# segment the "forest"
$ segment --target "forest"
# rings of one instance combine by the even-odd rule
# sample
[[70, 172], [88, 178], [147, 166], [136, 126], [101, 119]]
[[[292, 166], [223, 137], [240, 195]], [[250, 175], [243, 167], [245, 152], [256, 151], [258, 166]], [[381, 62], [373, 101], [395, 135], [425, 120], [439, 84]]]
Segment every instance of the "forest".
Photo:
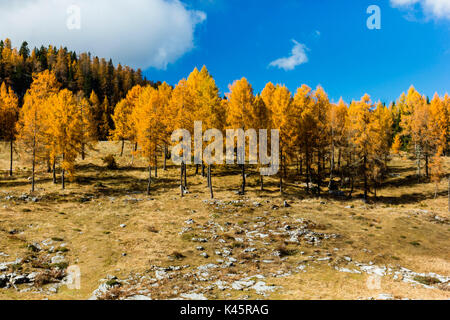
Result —
[[[314, 90], [303, 84], [292, 94], [285, 85], [268, 83], [261, 93], [255, 93], [250, 83], [244, 78], [233, 83], [225, 97], [221, 97], [214, 79], [204, 66], [200, 71], [196, 68], [191, 74], [174, 86], [164, 83], [154, 83], [142, 78], [142, 72], [119, 65], [115, 68], [112, 62], [83, 53], [79, 55], [64, 48], [57, 50], [52, 47], [35, 49], [30, 54], [26, 42], [18, 49], [12, 49], [10, 39], [0, 43], [1, 56], [0, 67], [0, 138], [10, 144], [10, 177], [14, 171], [14, 150], [30, 155], [31, 187], [35, 191], [35, 167], [43, 163], [53, 175], [53, 181], [57, 184], [57, 166], [61, 174], [62, 188], [65, 188], [67, 174], [71, 180], [76, 173], [77, 157], [84, 159], [100, 140], [119, 141], [122, 145], [119, 157], [123, 157], [125, 140], [134, 146], [130, 157], [140, 156], [147, 161], [149, 173], [147, 192], [151, 191], [152, 169], [156, 177], [160, 165], [165, 170], [170, 157], [171, 135], [174, 130], [183, 128], [193, 132], [194, 121], [203, 121], [205, 130], [214, 128], [223, 131], [228, 128], [280, 129], [280, 156], [279, 189], [283, 194], [283, 180], [291, 169], [303, 180], [307, 191], [319, 196], [325, 191], [333, 195], [351, 197], [356, 184], [360, 184], [364, 192], [364, 201], [375, 194], [389, 172], [388, 163], [391, 155], [405, 151], [416, 160], [418, 181], [433, 181], [437, 186], [445, 176], [442, 166], [442, 157], [449, 153], [450, 99], [448, 94], [441, 97], [436, 93], [432, 99], [420, 94], [413, 86], [388, 106], [381, 102], [373, 102], [368, 94], [348, 104], [342, 100], [336, 103], [331, 102], [323, 88], [319, 86]], [[204, 164], [201, 169], [213, 196], [211, 173], [213, 168]], [[187, 189], [186, 165], [181, 165], [181, 196]], [[240, 194], [245, 194], [246, 180], [245, 165], [241, 165], [242, 179]], [[260, 188], [264, 190], [264, 180], [260, 176]]]

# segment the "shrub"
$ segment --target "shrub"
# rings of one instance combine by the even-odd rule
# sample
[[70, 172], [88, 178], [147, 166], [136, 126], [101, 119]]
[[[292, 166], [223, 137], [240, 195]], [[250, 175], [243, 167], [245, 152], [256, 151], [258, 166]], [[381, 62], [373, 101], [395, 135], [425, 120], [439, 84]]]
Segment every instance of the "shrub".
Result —
[[118, 169], [118, 166], [116, 161], [114, 155], [110, 154], [109, 155], [105, 157], [102, 159], [104, 163], [105, 164], [107, 169], [111, 170], [115, 170]]

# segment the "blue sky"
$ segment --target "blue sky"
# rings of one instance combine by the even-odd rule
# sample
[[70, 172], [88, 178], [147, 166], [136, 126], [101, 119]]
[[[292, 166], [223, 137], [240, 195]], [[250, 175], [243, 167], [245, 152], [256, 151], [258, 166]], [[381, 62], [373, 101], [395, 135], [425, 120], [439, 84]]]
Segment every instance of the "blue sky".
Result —
[[[245, 76], [252, 84], [256, 92], [260, 92], [267, 82], [285, 84], [293, 92], [304, 83], [314, 88], [319, 84], [323, 86], [332, 100], [336, 101], [342, 96], [348, 103], [368, 92], [375, 101], [389, 102], [396, 99], [413, 84], [421, 92], [431, 97], [436, 91], [441, 95], [450, 90], [450, 0], [282, 0], [278, 2], [267, 0], [22, 0], [2, 0], [0, 4], [0, 39], [10, 38], [16, 47], [26, 40], [32, 47], [46, 45], [65, 46], [78, 52], [89, 52], [100, 57], [112, 58], [114, 62], [142, 68], [149, 79], [165, 81], [173, 85], [190, 73], [196, 67], [206, 66], [215, 78], [222, 94], [226, 93], [230, 83]], [[368, 30], [366, 22], [370, 15], [366, 13], [369, 5], [378, 5], [381, 11], [381, 30]]]
[[[196, 67], [206, 66], [216, 80], [222, 94], [228, 92], [228, 84], [245, 76], [259, 93], [268, 81], [284, 84], [293, 92], [303, 83], [315, 88], [319, 84], [323, 86], [332, 100], [336, 101], [342, 96], [347, 102], [359, 98], [366, 92], [375, 100], [389, 102], [398, 98], [401, 93], [413, 85], [422, 93], [432, 97], [435, 91], [442, 95], [450, 90], [450, 20], [448, 16], [438, 17], [418, 3], [413, 6], [393, 7], [389, 0], [322, 0], [318, 1], [300, 0], [285, 0], [277, 2], [262, 0], [199, 0], [184, 2], [188, 8], [206, 12], [207, 18], [195, 29], [194, 48], [162, 71], [151, 67], [144, 72], [149, 78], [174, 84], [187, 75]], [[293, 40], [304, 45], [308, 61], [288, 71], [268, 66], [271, 62], [290, 55], [294, 44]], [[365, 24], [370, 15], [365, 12], [373, 3], [381, 8], [381, 30], [369, 30]]]

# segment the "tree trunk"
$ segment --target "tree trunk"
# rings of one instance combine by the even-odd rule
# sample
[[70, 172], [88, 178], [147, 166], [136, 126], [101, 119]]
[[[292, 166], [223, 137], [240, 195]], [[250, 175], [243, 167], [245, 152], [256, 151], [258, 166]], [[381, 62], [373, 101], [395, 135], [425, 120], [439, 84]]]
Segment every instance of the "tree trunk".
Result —
[[125, 140], [123, 139], [122, 139], [121, 148], [120, 157], [124, 156], [123, 155], [124, 149]]
[[202, 177], [205, 177], [206, 176], [205, 171], [205, 166], [202, 162], [201, 168], [202, 166]]
[[428, 152], [426, 152], [425, 156], [426, 174], [427, 179], [429, 176], [429, 161]]
[[367, 157], [368, 156], [364, 155], [363, 167], [364, 175], [364, 202], [367, 202], [368, 196], [368, 187], [367, 174], [366, 169], [367, 161]]
[[164, 148], [164, 159], [163, 170], [166, 171], [167, 171], [167, 155], [168, 151], [167, 149], [167, 145], [165, 145]]
[[335, 165], [335, 152], [334, 141], [333, 139], [331, 150], [332, 150], [332, 154], [330, 158], [331, 158], [330, 161], [330, 179], [328, 189], [330, 190], [332, 185], [333, 179], [333, 173]]
[[245, 164], [242, 164], [242, 182], [241, 191], [241, 195], [245, 195], [246, 180], [245, 173]]
[[317, 194], [319, 198], [321, 195], [321, 156], [320, 152], [318, 152], [317, 165], [317, 171], [318, 169], [317, 176]]
[[57, 184], [56, 173], [56, 159], [53, 159], [52, 172], [53, 180], [53, 184]]
[[82, 143], [81, 150], [81, 154], [82, 160], [85, 160], [86, 155], [85, 154], [85, 145], [86, 144]]
[[307, 191], [309, 194], [310, 188], [311, 172], [310, 159], [310, 155], [308, 149], [306, 152], [306, 179]]
[[264, 191], [264, 184], [263, 175], [260, 175], [260, 190], [263, 191]]
[[214, 199], [214, 195], [212, 183], [212, 168], [210, 164], [208, 167], [208, 181], [211, 197], [211, 199]]
[[[65, 188], [65, 170], [66, 169], [62, 168], [61, 175], [62, 186], [62, 190], [66, 189]], [[64, 162], [65, 156], [63, 152], [61, 164], [65, 163]]]
[[184, 165], [184, 186], [187, 191], [188, 186], [187, 181], [187, 166], [185, 162]]
[[35, 190], [35, 167], [36, 157], [36, 153], [35, 140], [33, 143], [33, 147], [32, 164], [32, 185], [31, 192], [34, 192]]
[[10, 145], [10, 165], [9, 176], [12, 177], [13, 175], [13, 141], [11, 138]]
[[182, 163], [180, 167], [180, 185], [181, 197], [184, 197], [184, 192], [183, 179], [184, 163]]
[[281, 169], [279, 173], [280, 182], [279, 183], [280, 193], [283, 194], [283, 154], [282, 149], [280, 153], [281, 165]]
[[420, 146], [417, 146], [416, 144], [416, 149], [417, 165], [417, 170], [418, 180], [420, 183], [421, 169], [421, 153]]
[[339, 147], [338, 158], [338, 171], [340, 171], [341, 165], [341, 159], [342, 153], [340, 148]]
[[149, 175], [148, 180], [147, 191], [147, 195], [150, 195], [151, 181], [151, 171], [152, 173], [151, 165], [148, 166]]
[[156, 153], [155, 154], [155, 178], [159, 177], [158, 176], [158, 161]]

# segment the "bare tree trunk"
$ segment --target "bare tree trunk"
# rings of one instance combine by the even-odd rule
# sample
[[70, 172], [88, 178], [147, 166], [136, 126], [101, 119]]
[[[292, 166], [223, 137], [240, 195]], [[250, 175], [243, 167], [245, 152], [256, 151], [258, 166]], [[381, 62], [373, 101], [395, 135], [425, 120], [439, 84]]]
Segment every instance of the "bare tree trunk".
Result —
[[417, 167], [418, 182], [419, 181], [420, 183], [421, 169], [421, 154], [420, 145], [419, 147], [416, 143], [415, 149], [416, 148]]
[[329, 191], [330, 190], [332, 185], [333, 179], [333, 175], [335, 164], [335, 155], [334, 138], [332, 141], [332, 146], [331, 148], [332, 152], [330, 166], [330, 179], [328, 187]]
[[260, 175], [260, 190], [263, 191], [264, 191], [264, 184], [263, 175]]
[[82, 160], [85, 160], [86, 155], [85, 152], [85, 145], [86, 144], [82, 143], [81, 150], [81, 154]]
[[155, 152], [155, 178], [159, 177], [158, 176], [158, 162], [157, 155]]
[[120, 157], [122, 157], [124, 152], [124, 147], [125, 141], [126, 140], [122, 139], [121, 146], [121, 150]]
[[205, 166], [202, 162], [201, 168], [202, 166], [202, 177], [205, 177], [206, 175], [205, 170]]
[[340, 148], [339, 147], [338, 158], [338, 171], [340, 171], [341, 165], [341, 159], [342, 153]]
[[311, 172], [310, 157], [309, 150], [306, 150], [306, 179], [307, 191], [309, 194], [310, 188]]
[[368, 196], [368, 187], [367, 174], [366, 169], [367, 161], [367, 157], [368, 156], [364, 155], [364, 159], [363, 163], [364, 167], [363, 166], [364, 176], [364, 201], [367, 202]]
[[[65, 170], [66, 169], [62, 168], [61, 175], [62, 186], [62, 190], [66, 189], [65, 188]], [[64, 152], [62, 155], [62, 160], [61, 164], [65, 163], [64, 162], [65, 158]]]
[[12, 177], [13, 175], [13, 139], [11, 139], [10, 144], [10, 165], [9, 176]]
[[180, 167], [180, 185], [181, 197], [184, 197], [184, 192], [183, 179], [184, 163], [182, 163]]
[[52, 172], [53, 180], [53, 184], [57, 184], [56, 173], [56, 159], [53, 159]]
[[150, 195], [151, 181], [151, 171], [152, 173], [151, 165], [148, 166], [149, 175], [148, 180], [147, 191], [147, 195]]
[[184, 164], [184, 184], [186, 191], [188, 187], [187, 180], [187, 166], [185, 162]]
[[36, 139], [35, 135], [33, 139], [32, 164], [32, 185], [31, 192], [34, 192], [35, 190], [35, 171], [36, 153]]
[[246, 180], [245, 171], [245, 164], [242, 164], [242, 182], [241, 191], [241, 195], [245, 195]]
[[210, 191], [211, 197], [211, 199], [214, 199], [214, 195], [212, 183], [212, 168], [210, 164], [208, 167], [208, 183]]
[[167, 155], [168, 151], [167, 149], [167, 145], [164, 145], [164, 159], [163, 170], [166, 171], [167, 171]]
[[317, 157], [317, 171], [318, 169], [317, 176], [317, 194], [319, 198], [321, 195], [321, 155], [319, 151]]
[[281, 166], [280, 170], [281, 169], [279, 173], [280, 183], [279, 182], [280, 193], [283, 194], [283, 158], [284, 160], [283, 156], [283, 152], [281, 149], [280, 156], [281, 162]]

